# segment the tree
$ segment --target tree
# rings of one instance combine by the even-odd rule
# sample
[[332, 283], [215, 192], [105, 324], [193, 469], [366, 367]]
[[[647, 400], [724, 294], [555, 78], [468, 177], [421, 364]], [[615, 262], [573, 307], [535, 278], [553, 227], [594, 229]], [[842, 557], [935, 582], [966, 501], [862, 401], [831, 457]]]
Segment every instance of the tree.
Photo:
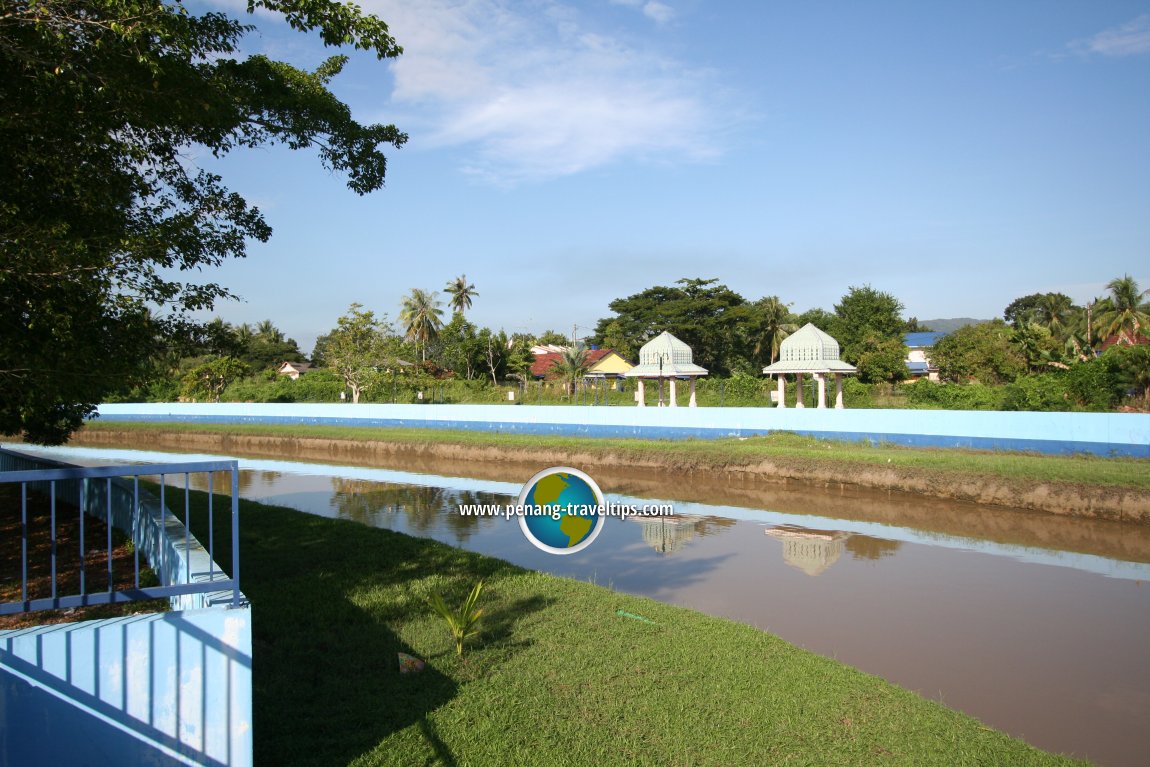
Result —
[[1118, 354], [1117, 367], [1121, 382], [1136, 391], [1140, 391], [1143, 400], [1142, 409], [1150, 413], [1150, 345], [1142, 344], [1131, 347], [1111, 350], [1107, 354]]
[[707, 368], [714, 374], [726, 374], [734, 367], [747, 365], [747, 344], [742, 330], [751, 315], [746, 299], [714, 279], [681, 279], [673, 286], [656, 286], [631, 296], [613, 301], [608, 306], [617, 316], [600, 319], [594, 336], [600, 344], [610, 331], [613, 338], [624, 342], [629, 348], [638, 349], [646, 342], [663, 331], [667, 331], [692, 347], [695, 363]]
[[[193, 14], [176, 0], [11, 0], [0, 15], [0, 234], [0, 433], [20, 433], [35, 442], [61, 443], [108, 393], [145, 377], [156, 353], [202, 328], [190, 313], [206, 310], [231, 293], [219, 284], [180, 281], [178, 272], [198, 271], [244, 255], [247, 240], [266, 241], [272, 232], [259, 211], [227, 188], [219, 176], [197, 169], [190, 157], [281, 143], [293, 148], [315, 148], [325, 167], [347, 174], [349, 187], [360, 195], [382, 187], [387, 163], [380, 146], [401, 147], [407, 137], [393, 126], [359, 124], [327, 87], [347, 61], [336, 55], [311, 72], [262, 56], [238, 57], [248, 27], [222, 13]], [[383, 22], [335, 0], [252, 0], [248, 6], [278, 13], [297, 31], [317, 31], [326, 45], [349, 45], [391, 58], [401, 52]]]
[[557, 373], [565, 383], [565, 389], [569, 395], [574, 395], [578, 383], [583, 380], [590, 366], [588, 350], [584, 347], [579, 346], [565, 349], [552, 365], [552, 370]]
[[434, 292], [413, 288], [408, 296], [404, 297], [399, 318], [405, 329], [405, 335], [407, 339], [418, 344], [421, 350], [422, 360], [426, 362], [426, 348], [428, 343], [436, 338], [442, 326], [440, 302], [434, 298]]
[[248, 368], [244, 363], [237, 359], [225, 356], [208, 359], [190, 370], [183, 378], [183, 390], [185, 397], [196, 398], [202, 395], [214, 402], [219, 402], [223, 392], [232, 381], [247, 374]]
[[1072, 320], [1075, 310], [1072, 299], [1067, 295], [1060, 293], [1035, 293], [1017, 299], [1007, 306], [1003, 313], [1004, 320], [1017, 330], [1029, 324], [1039, 324], [1061, 339], [1067, 331], [1067, 326]]
[[1143, 328], [1150, 328], [1150, 308], [1140, 300], [1150, 294], [1150, 290], [1140, 292], [1138, 284], [1132, 277], [1127, 275], [1111, 280], [1106, 286], [1110, 292], [1109, 305], [1097, 319], [1104, 329], [1103, 336], [1117, 335], [1117, 344], [1134, 345], [1138, 336], [1143, 334]]
[[449, 293], [451, 297], [449, 304], [455, 312], [462, 314], [472, 306], [472, 298], [480, 296], [475, 290], [475, 286], [467, 282], [466, 275], [461, 275], [448, 283], [445, 292]]
[[869, 284], [860, 288], [852, 286], [835, 307], [835, 318], [830, 329], [823, 329], [839, 341], [843, 359], [856, 365], [867, 340], [873, 337], [879, 341], [890, 339], [901, 339], [906, 325], [900, 316], [904, 305], [891, 294], [875, 290]]
[[986, 384], [1008, 383], [1026, 371], [1027, 361], [1011, 342], [1011, 330], [1002, 320], [988, 322], [965, 326], [939, 339], [932, 349], [931, 360], [939, 369], [940, 378], [945, 381], [963, 383], [974, 380]]
[[801, 328], [808, 324], [812, 324], [819, 329], [829, 333], [836, 321], [836, 315], [821, 308], [813, 308], [801, 314], [796, 317], [794, 323], [797, 327]]
[[508, 367], [509, 353], [511, 348], [511, 344], [504, 331], [494, 332], [487, 328], [483, 328], [478, 335], [478, 344], [483, 354], [483, 360], [491, 376], [493, 386], [497, 386], [499, 378], [506, 374]]
[[799, 328], [790, 321], [789, 305], [783, 303], [777, 295], [759, 299], [752, 307], [750, 327], [754, 354], [758, 362], [763, 362], [765, 357], [766, 364], [773, 364], [777, 359], [782, 341]]
[[858, 346], [856, 365], [858, 369], [859, 380], [865, 383], [886, 382], [894, 383], [905, 379], [909, 373], [906, 363], [907, 348], [900, 338], [882, 338], [872, 335], [863, 340]]
[[464, 318], [462, 312], [455, 312], [450, 322], [437, 333], [435, 359], [445, 368], [453, 372], [457, 377], [470, 379], [475, 378], [483, 362], [485, 352], [476, 326]]
[[561, 346], [569, 344], [571, 340], [556, 331], [549, 329], [535, 337], [534, 341], [534, 345], [540, 345], [544, 346], [553, 345]]
[[387, 364], [384, 334], [387, 325], [386, 318], [377, 320], [373, 312], [362, 310], [361, 304], [353, 303], [346, 314], [337, 320], [337, 327], [327, 335], [323, 353], [327, 365], [339, 374], [352, 392], [352, 403], [358, 403], [362, 392], [374, 385], [378, 378], [378, 368]]

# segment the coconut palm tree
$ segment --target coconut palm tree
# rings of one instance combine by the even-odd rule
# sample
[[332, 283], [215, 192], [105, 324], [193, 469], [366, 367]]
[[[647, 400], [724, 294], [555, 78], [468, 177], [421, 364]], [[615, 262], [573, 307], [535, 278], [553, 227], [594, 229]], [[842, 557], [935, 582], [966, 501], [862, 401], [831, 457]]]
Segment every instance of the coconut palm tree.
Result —
[[1122, 277], [1113, 279], [1106, 286], [1111, 294], [1109, 298], [1110, 308], [1097, 318], [1100, 324], [1104, 329], [1104, 336], [1118, 335], [1117, 344], [1134, 345], [1136, 337], [1146, 328], [1150, 328], [1150, 308], [1140, 300], [1150, 294], [1150, 290], [1140, 292], [1137, 282], [1127, 274]]
[[756, 302], [755, 307], [758, 311], [758, 332], [754, 340], [754, 354], [761, 359], [762, 354], [769, 353], [769, 365], [776, 361], [782, 341], [799, 328], [795, 325], [786, 321], [790, 315], [788, 304], [783, 303], [777, 295], [763, 298]]
[[479, 296], [473, 284], [469, 284], [465, 274], [459, 276], [447, 284], [445, 291], [451, 295], [449, 303], [453, 310], [462, 314], [472, 306], [472, 299]]
[[434, 292], [413, 288], [408, 296], [403, 298], [399, 320], [404, 326], [407, 340], [420, 344], [422, 360], [426, 361], [426, 344], [435, 339], [443, 325], [442, 318], [441, 302], [435, 298]]
[[1053, 336], [1060, 337], [1064, 334], [1072, 311], [1073, 303], [1070, 297], [1060, 293], [1046, 293], [1041, 298], [1034, 310], [1034, 320], [1050, 331]]

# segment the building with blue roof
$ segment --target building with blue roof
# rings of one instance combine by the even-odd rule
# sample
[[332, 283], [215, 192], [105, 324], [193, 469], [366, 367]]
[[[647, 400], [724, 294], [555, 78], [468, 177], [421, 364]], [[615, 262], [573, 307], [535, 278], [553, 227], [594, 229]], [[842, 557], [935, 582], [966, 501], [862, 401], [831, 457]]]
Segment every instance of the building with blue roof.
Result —
[[913, 380], [924, 378], [934, 381], [939, 381], [938, 370], [930, 361], [929, 351], [937, 341], [947, 334], [940, 332], [913, 332], [904, 334], [904, 344], [908, 349], [906, 361], [909, 377]]

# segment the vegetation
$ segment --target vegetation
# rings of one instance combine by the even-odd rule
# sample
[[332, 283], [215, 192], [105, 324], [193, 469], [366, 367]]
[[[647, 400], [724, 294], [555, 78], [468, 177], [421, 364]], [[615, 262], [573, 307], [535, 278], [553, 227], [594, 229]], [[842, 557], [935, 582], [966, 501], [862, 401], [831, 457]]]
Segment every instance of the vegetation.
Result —
[[446, 601], [439, 592], [432, 592], [428, 602], [438, 615], [444, 619], [455, 643], [456, 655], [462, 657], [465, 640], [479, 633], [479, 622], [482, 616], [483, 610], [477, 607], [478, 600], [483, 588], [483, 581], [478, 581], [458, 609], [448, 607]]
[[[381, 146], [402, 147], [407, 137], [392, 125], [360, 125], [328, 88], [347, 60], [335, 55], [310, 72], [261, 55], [243, 56], [244, 37], [252, 28], [220, 12], [196, 14], [180, 3], [157, 0], [57, 0], [7, 2], [0, 21], [0, 217], [0, 433], [59, 444], [111, 393], [147, 384], [153, 363], [174, 345], [203, 331], [191, 317], [231, 294], [220, 284], [182, 281], [177, 273], [196, 271], [244, 255], [246, 240], [266, 241], [272, 233], [260, 212], [189, 158], [275, 144], [314, 149], [326, 167], [347, 174], [349, 188], [360, 195], [382, 187], [387, 163]], [[336, 0], [252, 0], [247, 9], [281, 15], [293, 29], [317, 32], [328, 46], [350, 45], [389, 58], [402, 53], [383, 22]]]
[[[777, 359], [783, 340], [808, 321], [840, 340], [842, 357], [858, 367], [858, 376], [844, 381], [844, 402], [850, 408], [882, 407], [1017, 410], [1111, 411], [1120, 407], [1147, 408], [1150, 403], [1148, 355], [1123, 339], [1140, 337], [1146, 305], [1116, 312], [1112, 306], [1128, 306], [1138, 287], [1132, 279], [1112, 280], [1112, 296], [1078, 308], [1063, 293], [1035, 294], [1016, 299], [1004, 311], [1005, 320], [961, 323], [929, 351], [943, 384], [903, 383], [909, 376], [903, 334], [925, 326], [914, 318], [903, 321], [898, 298], [869, 286], [851, 287], [831, 312], [816, 308], [796, 315], [777, 295], [750, 302], [713, 280], [680, 280], [673, 287], [659, 286], [611, 303], [616, 315], [602, 319], [595, 334], [588, 339], [634, 360], [642, 343], [664, 328], [689, 341], [696, 340], [696, 359], [712, 366], [711, 375], [697, 382], [700, 406], [768, 406], [775, 383], [761, 376], [761, 367]], [[254, 361], [279, 339], [286, 354], [295, 346], [269, 322], [234, 329], [218, 320], [210, 325], [216, 340], [170, 367], [183, 375], [210, 360], [211, 354], [236, 356], [253, 370], [245, 380], [232, 379], [220, 398], [232, 401], [339, 401], [341, 389], [329, 371], [337, 372], [354, 402], [508, 403], [507, 392], [517, 390], [514, 403], [553, 404], [633, 405], [635, 382], [587, 380], [583, 341], [574, 344], [551, 330], [534, 337], [477, 327], [463, 315], [476, 292], [463, 274], [446, 284], [454, 314], [446, 325], [440, 324], [440, 301], [429, 291], [414, 289], [404, 301], [402, 335], [356, 303], [334, 329], [318, 338], [312, 360], [329, 368], [308, 373], [309, 383], [281, 381]], [[530, 379], [532, 344], [555, 344], [567, 351], [542, 381]], [[332, 344], [369, 315], [373, 320], [355, 346], [372, 352], [332, 356]], [[181, 392], [178, 377], [174, 385], [157, 384], [122, 396], [150, 399]], [[813, 407], [815, 382], [807, 378], [803, 392], [788, 386], [788, 407], [801, 398]], [[213, 392], [183, 388], [184, 396], [214, 398]], [[687, 404], [687, 387], [680, 387], [680, 404]]]
[[[488, 765], [842, 764], [945, 765], [983, 764], [1050, 765], [1075, 763], [1040, 751], [939, 704], [831, 660], [797, 648], [755, 628], [593, 585], [526, 571], [505, 562], [389, 531], [241, 500], [244, 591], [255, 606], [253, 684], [255, 762], [262, 764], [323, 765], [483, 764]], [[426, 601], [432, 593], [461, 593], [479, 578], [484, 582], [485, 624], [463, 658]], [[207, 540], [206, 495], [193, 493], [193, 534]], [[396, 658], [400, 651], [426, 659], [427, 667], [418, 674], [399, 674]], [[230, 538], [221, 516], [215, 525], [217, 553], [230, 562]], [[648, 620], [620, 617], [619, 610]]]
[[465, 273], [449, 282], [445, 290], [451, 297], [449, 304], [456, 313], [463, 314], [466, 310], [471, 308], [474, 298], [480, 296], [473, 285], [468, 282]]

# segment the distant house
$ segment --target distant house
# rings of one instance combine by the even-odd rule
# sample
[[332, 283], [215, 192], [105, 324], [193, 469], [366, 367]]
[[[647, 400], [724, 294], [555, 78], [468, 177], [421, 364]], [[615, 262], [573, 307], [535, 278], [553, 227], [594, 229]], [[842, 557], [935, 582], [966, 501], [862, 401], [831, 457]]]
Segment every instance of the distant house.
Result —
[[293, 380], [298, 380], [298, 378], [313, 369], [312, 363], [300, 362], [292, 362], [284, 361], [278, 369], [278, 373], [289, 377]]
[[922, 378], [937, 382], [939, 378], [937, 366], [933, 365], [930, 360], [930, 350], [936, 342], [947, 334], [939, 332], [913, 332], [904, 335], [904, 344], [908, 350], [906, 361], [910, 380], [916, 380]]
[[1117, 334], [1111, 335], [1104, 340], [1099, 347], [1099, 353], [1114, 345], [1130, 345], [1129, 340], [1133, 340], [1133, 345], [1143, 345], [1150, 344], [1150, 339], [1140, 333], [1136, 333], [1131, 336], [1122, 337]]
[[[594, 379], [619, 379], [634, 366], [612, 349], [588, 349], [587, 360], [589, 367], [585, 378]], [[562, 360], [564, 350], [560, 347], [558, 351], [552, 350], [536, 354], [531, 369], [531, 374], [534, 379], [551, 380], [559, 377], [554, 365]]]

